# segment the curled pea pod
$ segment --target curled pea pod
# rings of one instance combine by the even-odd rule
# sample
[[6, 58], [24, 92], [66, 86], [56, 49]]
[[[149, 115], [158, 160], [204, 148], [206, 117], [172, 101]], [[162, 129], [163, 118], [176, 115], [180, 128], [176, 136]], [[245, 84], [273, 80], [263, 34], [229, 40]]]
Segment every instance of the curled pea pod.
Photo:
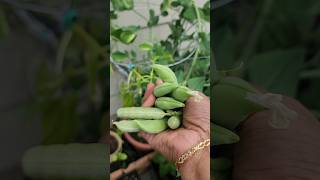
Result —
[[117, 111], [117, 117], [121, 118], [122, 119], [161, 119], [170, 113], [165, 113], [162, 109], [149, 107], [122, 107], [124, 108], [119, 108]]
[[137, 123], [137, 124], [141, 130], [150, 133], [159, 133], [167, 129], [167, 124], [166, 120], [162, 120], [164, 119], [160, 120], [132, 120]]
[[168, 67], [163, 65], [158, 64], [154, 64], [151, 67], [155, 70], [156, 74], [165, 82], [168, 82], [178, 84], [178, 82], [174, 72]]
[[177, 100], [181, 102], [185, 102], [190, 96], [192, 96], [196, 95], [196, 92], [192, 90], [185, 86], [178, 86], [171, 94], [172, 97]]
[[115, 124], [117, 128], [123, 132], [139, 132], [140, 130], [140, 128], [135, 121], [129, 120], [122, 120], [120, 121], [112, 123]]
[[210, 123], [211, 132], [210, 133], [210, 137], [213, 141], [213, 145], [227, 144], [231, 144], [236, 143], [240, 140], [240, 137], [238, 135], [231, 131], [227, 129], [217, 125], [213, 123]]
[[177, 129], [181, 124], [181, 118], [178, 116], [172, 116], [168, 119], [167, 123], [170, 129]]
[[213, 98], [215, 102], [212, 107], [213, 115], [213, 122], [218, 125], [222, 126], [230, 130], [233, 130], [243, 121], [251, 114], [265, 109], [263, 107], [247, 99], [246, 98], [248, 94], [253, 93], [258, 93], [257, 90], [248, 83], [240, 78], [232, 77], [225, 77], [219, 81], [219, 83], [213, 86], [212, 91]]
[[174, 99], [170, 97], [160, 97], [159, 99], [158, 97], [155, 103], [155, 106], [164, 110], [168, 110], [182, 107], [185, 107], [185, 104]]
[[156, 97], [160, 97], [170, 93], [171, 92], [175, 89], [176, 89], [178, 85], [174, 83], [172, 83], [164, 82], [163, 84], [159, 85], [156, 87], [155, 86], [154, 92], [153, 92]]

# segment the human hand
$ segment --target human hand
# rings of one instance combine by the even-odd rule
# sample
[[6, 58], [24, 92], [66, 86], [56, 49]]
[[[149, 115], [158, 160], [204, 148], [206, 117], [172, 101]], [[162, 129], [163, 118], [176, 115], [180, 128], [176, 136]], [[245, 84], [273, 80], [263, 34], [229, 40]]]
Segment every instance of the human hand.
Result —
[[320, 123], [306, 108], [297, 101], [288, 97], [284, 97], [283, 102], [289, 108], [297, 112], [298, 118], [292, 121], [288, 129], [275, 129], [269, 126], [268, 122], [272, 115], [270, 111], [265, 111], [257, 113], [252, 116], [245, 122], [241, 126], [239, 134], [241, 139], [239, 143], [235, 145], [234, 158], [233, 179], [240, 179], [253, 180], [258, 179], [265, 180], [274, 179], [320, 179], [320, 157], [319, 153], [320, 145]]
[[[157, 151], [164, 155], [170, 161], [174, 162], [184, 153], [200, 142], [206, 139], [210, 138], [210, 102], [209, 98], [204, 95], [199, 93], [203, 98], [199, 99], [200, 98], [191, 97], [186, 101], [186, 105], [183, 111], [183, 118], [182, 127], [174, 130], [167, 130], [158, 134], [151, 134], [143, 132], [140, 132], [140, 135], [145, 138], [148, 143]], [[143, 106], [152, 106], [156, 98], [151, 98], [146, 95], [152, 95], [153, 88], [152, 85], [148, 85], [148, 88], [145, 95], [144, 100]], [[206, 153], [208, 160], [210, 155], [208, 151], [202, 153]], [[158, 80], [157, 85], [161, 84], [162, 82]], [[153, 99], [153, 101], [149, 100]]]

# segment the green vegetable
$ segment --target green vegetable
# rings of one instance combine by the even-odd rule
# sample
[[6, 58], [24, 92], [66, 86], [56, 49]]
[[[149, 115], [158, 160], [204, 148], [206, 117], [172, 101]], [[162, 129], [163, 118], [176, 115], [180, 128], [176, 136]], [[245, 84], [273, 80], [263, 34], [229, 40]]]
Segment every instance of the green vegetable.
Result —
[[168, 126], [172, 129], [176, 129], [180, 126], [181, 122], [180, 117], [176, 116], [173, 116], [169, 118], [167, 122]]
[[168, 67], [163, 65], [158, 64], [154, 64], [150, 67], [152, 67], [160, 78], [161, 79], [165, 82], [168, 82], [177, 84], [178, 82], [174, 72]]
[[139, 132], [140, 130], [140, 129], [136, 122], [131, 120], [124, 120], [116, 122], [112, 123], [115, 124], [119, 130], [121, 130], [123, 132]]
[[171, 94], [172, 97], [181, 102], [185, 102], [190, 96], [196, 95], [195, 91], [190, 90], [188, 87], [184, 86], [178, 86]]
[[154, 90], [154, 92], [153, 92], [156, 97], [160, 97], [170, 93], [171, 92], [175, 89], [176, 89], [178, 85], [174, 83], [170, 83], [166, 82], [162, 84], [157, 86]]
[[159, 99], [158, 97], [155, 103], [155, 106], [164, 110], [168, 110], [182, 107], [185, 107], [185, 104], [174, 99], [170, 97], [160, 97]]
[[238, 135], [231, 131], [227, 129], [217, 125], [213, 123], [210, 123], [211, 132], [210, 133], [211, 138], [213, 141], [213, 145], [227, 144], [231, 144], [236, 143], [240, 140], [240, 137]]
[[166, 128], [167, 130], [167, 125], [166, 120], [133, 120], [137, 123], [141, 130], [142, 130], [149, 133], [159, 133], [165, 130]]
[[163, 109], [148, 107], [122, 107], [124, 108], [119, 108], [117, 111], [117, 116], [122, 119], [161, 119], [168, 114], [161, 110]]

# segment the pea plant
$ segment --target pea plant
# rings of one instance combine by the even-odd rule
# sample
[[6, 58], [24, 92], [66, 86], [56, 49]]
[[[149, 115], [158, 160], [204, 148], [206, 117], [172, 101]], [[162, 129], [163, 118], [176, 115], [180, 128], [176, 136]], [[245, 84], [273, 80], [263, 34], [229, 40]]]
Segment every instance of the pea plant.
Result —
[[[210, 12], [209, 1], [202, 6], [196, 5], [195, 1], [177, 0], [173, 1], [169, 0], [164, 0], [158, 5], [151, 1], [146, 2], [146, 5], [149, 10], [149, 15], [142, 14], [135, 10], [135, 6], [140, 3], [132, 0], [117, 1], [113, 0], [111, 11], [111, 30], [110, 34], [111, 38], [111, 64], [112, 68], [117, 70], [127, 77], [127, 82], [121, 85], [121, 94], [123, 106], [136, 106], [140, 105], [142, 96], [147, 83], [155, 81], [154, 73], [149, 66], [154, 63], [167, 65], [174, 70], [179, 83], [186, 85], [190, 88], [196, 90], [201, 91], [208, 95], [210, 82], [209, 81], [210, 49], [210, 40], [209, 31], [206, 30], [205, 26], [210, 20]], [[145, 21], [145, 27], [135, 25], [119, 26], [117, 23], [118, 16], [124, 11], [130, 11]], [[157, 39], [153, 31], [159, 24], [161, 18], [169, 17], [177, 13], [177, 17], [166, 23], [170, 30], [169, 35], [164, 39]], [[135, 43], [140, 31], [146, 28], [149, 30], [149, 37], [140, 44]], [[118, 46], [119, 44], [131, 47], [138, 47], [138, 50], [123, 50]], [[160, 9], [160, 13], [156, 14], [156, 9]], [[139, 58], [137, 54], [142, 54]]]
[[[164, 0], [159, 4], [155, 4], [159, 1], [148, 1], [144, 4], [148, 10], [148, 14], [142, 14], [134, 8], [141, 6], [141, 2], [132, 0], [123, 0], [124, 1], [111, 0], [111, 26], [110, 30], [111, 50], [110, 54], [111, 70], [120, 71], [128, 80], [120, 85], [120, 93], [123, 107], [140, 106], [144, 91], [148, 83], [153, 82], [157, 79], [157, 74], [151, 66], [155, 64], [167, 65], [173, 72], [173, 76], [181, 86], [186, 86], [193, 90], [197, 90], [209, 95], [210, 77], [210, 35], [207, 26], [210, 21], [210, 5], [209, 1], [200, 6], [195, 1], [183, 0]], [[143, 129], [147, 131], [158, 132], [162, 131], [167, 128], [165, 121], [159, 120], [159, 124], [156, 129], [149, 128], [144, 128], [146, 121], [141, 122], [137, 121], [121, 121], [116, 123], [117, 127], [125, 131], [135, 131]], [[158, 164], [160, 177], [176, 174], [175, 166], [159, 154], [154, 158], [154, 163]], [[116, 22], [123, 11], [129, 11], [133, 13], [143, 20], [146, 25], [140, 26], [134, 24], [121, 26]], [[159, 25], [168, 27], [169, 30], [168, 35], [165, 39], [158, 39], [154, 31]], [[146, 28], [149, 33], [140, 44], [136, 43], [136, 38], [143, 35], [139, 33]], [[169, 22], [161, 23], [162, 18], [174, 17]], [[176, 128], [177, 124], [172, 122], [170, 128]], [[166, 113], [161, 110], [158, 110], [161, 115]], [[123, 46], [131, 50], [123, 50]], [[123, 109], [125, 114], [129, 109]], [[158, 101], [167, 99], [158, 98]], [[173, 122], [180, 122], [173, 119]], [[119, 111], [121, 115], [126, 116]], [[137, 126], [137, 128], [131, 128]]]

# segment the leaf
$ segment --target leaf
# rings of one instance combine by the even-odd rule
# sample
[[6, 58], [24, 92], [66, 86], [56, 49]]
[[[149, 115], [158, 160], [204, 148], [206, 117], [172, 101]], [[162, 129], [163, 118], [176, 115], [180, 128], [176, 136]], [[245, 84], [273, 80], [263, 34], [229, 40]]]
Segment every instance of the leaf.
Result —
[[204, 85], [205, 81], [205, 77], [196, 77], [189, 79], [187, 82], [188, 87], [191, 89], [202, 92], [203, 90]]
[[133, 0], [112, 0], [112, 5], [114, 9], [115, 10], [122, 11], [129, 10], [133, 9], [134, 5], [134, 4]]
[[124, 44], [129, 44], [133, 42], [135, 39], [137, 35], [133, 32], [131, 31], [124, 31], [120, 34], [120, 38], [121, 42], [126, 43]]
[[126, 44], [130, 44], [134, 41], [137, 36], [136, 33], [142, 27], [138, 26], [126, 26], [128, 27], [124, 27], [116, 29], [112, 29], [111, 32], [111, 37], [115, 40], [121, 41], [122, 43]]
[[186, 8], [182, 14], [182, 17], [191, 22], [192, 22], [197, 19], [196, 11], [195, 11], [194, 7], [189, 6], [191, 7]]
[[152, 50], [153, 46], [151, 43], [143, 43], [139, 45], [139, 48], [144, 51], [148, 51]]
[[0, 38], [6, 36], [9, 32], [9, 26], [7, 20], [7, 18], [5, 12], [0, 5]]
[[177, 70], [179, 71], [175, 71], [175, 74], [177, 78], [178, 82], [179, 83], [183, 82], [184, 78], [184, 72], [181, 70]]
[[178, 0], [176, 1], [180, 3], [179, 4], [185, 7], [190, 7], [192, 5], [192, 1], [190, 0]]
[[117, 62], [121, 62], [129, 58], [129, 56], [127, 52], [123, 52], [117, 51], [115, 52], [113, 52], [112, 55], [111, 54], [113, 60]]
[[155, 10], [151, 9], [149, 11], [149, 20], [147, 24], [148, 27], [151, 27], [157, 25], [159, 21], [159, 16], [156, 16], [154, 11]]
[[223, 27], [213, 32], [213, 36], [211, 37], [214, 37], [213, 42], [214, 40], [213, 46], [214, 54], [216, 61], [217, 68], [220, 70], [224, 70], [232, 68], [234, 66], [235, 58], [235, 37], [233, 33], [230, 29], [229, 27]]
[[169, 15], [168, 14], [168, 11], [171, 7], [171, 0], [163, 0], [163, 1], [160, 6], [160, 10], [162, 15], [165, 16]]
[[258, 86], [260, 86], [273, 93], [277, 93], [295, 97], [297, 91], [297, 87], [299, 79], [299, 72], [303, 64], [305, 51], [302, 49], [290, 49], [288, 50], [278, 50], [265, 53], [254, 56], [249, 65], [248, 69], [249, 77], [252, 82]]

